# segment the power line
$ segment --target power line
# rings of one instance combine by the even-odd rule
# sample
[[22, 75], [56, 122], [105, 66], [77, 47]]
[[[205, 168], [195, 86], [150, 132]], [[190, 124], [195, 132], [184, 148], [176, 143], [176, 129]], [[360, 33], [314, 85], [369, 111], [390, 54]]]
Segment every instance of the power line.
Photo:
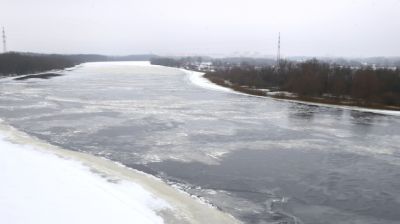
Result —
[[2, 31], [3, 45], [3, 52], [6, 53], [7, 51], [6, 40], [6, 36], [4, 27], [2, 27]]
[[279, 66], [281, 59], [281, 36], [279, 31], [278, 41], [278, 45], [277, 60], [277, 65]]

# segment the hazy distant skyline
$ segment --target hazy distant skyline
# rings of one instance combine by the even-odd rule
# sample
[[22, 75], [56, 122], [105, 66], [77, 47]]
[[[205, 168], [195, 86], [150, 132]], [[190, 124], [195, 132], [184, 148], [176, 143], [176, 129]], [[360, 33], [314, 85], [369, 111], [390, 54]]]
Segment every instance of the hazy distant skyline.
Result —
[[278, 31], [282, 33], [282, 56], [323, 56], [342, 57], [400, 56], [400, 0], [337, 0], [333, 1], [315, 0], [248, 0], [244, 1], [228, 0], [205, 0], [201, 1], [187, 0], [85, 0], [0, 0], [0, 25], [6, 28], [8, 39], [8, 49], [12, 51], [24, 51], [50, 53], [95, 53], [112, 55], [143, 54], [151, 53], [163, 55], [200, 55], [223, 56], [276, 56]]

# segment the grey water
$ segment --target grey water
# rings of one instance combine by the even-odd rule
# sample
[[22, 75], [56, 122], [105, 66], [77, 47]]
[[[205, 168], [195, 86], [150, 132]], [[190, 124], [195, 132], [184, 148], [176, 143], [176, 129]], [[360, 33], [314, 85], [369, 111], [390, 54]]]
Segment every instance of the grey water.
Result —
[[187, 74], [177, 69], [131, 63], [88, 63], [50, 79], [30, 79], [24, 80], [0, 79], [0, 118], [21, 131], [67, 149], [85, 152], [115, 160], [133, 168], [161, 177], [168, 183], [179, 186], [189, 193], [203, 198], [223, 211], [231, 214], [246, 223], [318, 223], [391, 224], [400, 223], [400, 117], [327, 107], [307, 105], [264, 98], [259, 98], [212, 90], [202, 88], [190, 82]]

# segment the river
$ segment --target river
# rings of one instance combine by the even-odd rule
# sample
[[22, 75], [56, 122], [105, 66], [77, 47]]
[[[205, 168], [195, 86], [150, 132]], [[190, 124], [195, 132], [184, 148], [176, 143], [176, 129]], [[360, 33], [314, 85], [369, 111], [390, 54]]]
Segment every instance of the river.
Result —
[[70, 150], [85, 152], [117, 161], [125, 165], [162, 178], [167, 182], [205, 200], [246, 223], [315, 223], [394, 224], [400, 222], [400, 116], [383, 115], [354, 110], [295, 103], [266, 98], [260, 98], [202, 88], [191, 81], [189, 74], [177, 69], [132, 62], [108, 62], [104, 63], [88, 63], [64, 72], [62, 76], [45, 79], [14, 80], [10, 78], [0, 80], [0, 116], [5, 122], [30, 135]]

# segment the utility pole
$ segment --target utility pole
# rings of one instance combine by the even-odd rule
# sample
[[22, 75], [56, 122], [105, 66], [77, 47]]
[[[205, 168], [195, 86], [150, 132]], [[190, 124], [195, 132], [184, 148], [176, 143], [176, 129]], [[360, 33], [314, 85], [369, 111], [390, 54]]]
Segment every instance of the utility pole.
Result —
[[6, 40], [6, 36], [4, 27], [2, 27], [2, 31], [3, 45], [3, 52], [6, 53], [7, 51]]
[[278, 41], [278, 45], [277, 60], [277, 66], [281, 65], [280, 64], [281, 58], [281, 51], [280, 53], [281, 49], [281, 38], [280, 33], [279, 31]]

